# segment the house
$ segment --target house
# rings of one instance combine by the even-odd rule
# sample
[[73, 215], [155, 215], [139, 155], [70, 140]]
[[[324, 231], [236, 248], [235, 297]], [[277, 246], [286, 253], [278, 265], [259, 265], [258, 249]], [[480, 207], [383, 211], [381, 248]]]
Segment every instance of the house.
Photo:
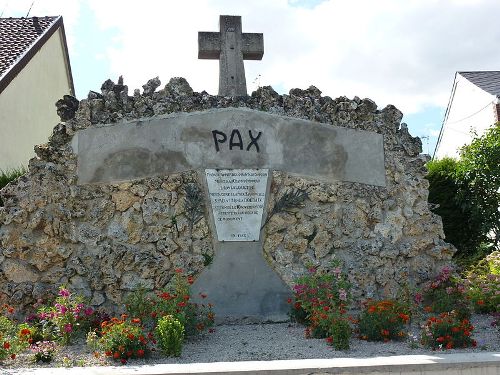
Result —
[[460, 148], [464, 145], [470, 143], [474, 137], [473, 133], [481, 135], [494, 124], [500, 120], [500, 71], [470, 71], [456, 73], [450, 98], [437, 143], [433, 158], [437, 159], [441, 159], [445, 157], [458, 157]]
[[66, 94], [75, 95], [62, 17], [5, 18], [0, 18], [0, 171], [27, 165], [30, 158], [34, 156], [33, 146], [37, 144], [46, 143], [54, 126], [60, 121], [56, 111], [55, 102]]

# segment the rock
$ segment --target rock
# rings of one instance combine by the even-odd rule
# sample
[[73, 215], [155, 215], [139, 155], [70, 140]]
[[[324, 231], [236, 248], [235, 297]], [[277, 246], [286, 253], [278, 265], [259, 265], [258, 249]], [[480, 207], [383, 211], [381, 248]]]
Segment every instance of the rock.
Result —
[[134, 203], [138, 202], [141, 199], [130, 192], [125, 190], [121, 190], [112, 194], [112, 200], [115, 204], [117, 210], [122, 212], [127, 210], [128, 209], [133, 206]]
[[34, 283], [39, 280], [39, 275], [28, 265], [24, 262], [20, 261], [16, 261], [12, 259], [5, 259], [1, 266], [4, 275], [6, 279], [15, 283], [23, 283], [27, 282]]

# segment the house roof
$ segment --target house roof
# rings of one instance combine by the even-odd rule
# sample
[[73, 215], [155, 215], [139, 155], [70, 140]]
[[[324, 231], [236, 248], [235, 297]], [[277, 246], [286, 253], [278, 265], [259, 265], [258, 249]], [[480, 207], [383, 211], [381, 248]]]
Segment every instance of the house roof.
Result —
[[468, 72], [457, 72], [464, 77], [472, 83], [480, 88], [485, 91], [491, 94], [496, 96], [500, 96], [500, 71], [472, 71]]
[[72, 93], [74, 93], [71, 71], [64, 30], [63, 22], [61, 16], [53, 16], [49, 17], [13, 18], [0, 18], [0, 93], [8, 86], [13, 79], [27, 64], [53, 34], [60, 28], [62, 29], [63, 43], [64, 53], [67, 59], [68, 74]]

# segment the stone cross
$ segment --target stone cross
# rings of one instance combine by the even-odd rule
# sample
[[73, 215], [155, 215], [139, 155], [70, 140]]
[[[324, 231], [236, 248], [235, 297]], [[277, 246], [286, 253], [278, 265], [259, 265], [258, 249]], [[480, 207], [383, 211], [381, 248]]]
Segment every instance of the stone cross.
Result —
[[199, 59], [219, 59], [219, 90], [218, 95], [223, 96], [247, 96], [247, 91], [243, 60], [261, 60], [264, 52], [263, 37], [263, 33], [242, 33], [241, 16], [233, 16], [221, 15], [219, 23], [220, 32], [198, 32]]

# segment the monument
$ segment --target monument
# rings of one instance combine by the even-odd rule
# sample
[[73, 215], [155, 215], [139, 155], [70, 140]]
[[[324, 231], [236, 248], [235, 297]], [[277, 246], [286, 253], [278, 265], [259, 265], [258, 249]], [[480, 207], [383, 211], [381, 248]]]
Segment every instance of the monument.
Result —
[[[279, 95], [270, 87], [262, 87], [247, 97], [243, 59], [263, 57], [263, 35], [241, 33], [241, 17], [220, 16], [220, 33], [199, 33], [200, 58], [220, 58], [219, 97], [193, 91], [183, 78], [174, 78], [160, 91], [157, 77], [143, 86], [144, 91], [131, 96], [121, 80], [116, 84], [109, 80], [102, 85], [101, 94], [92, 92], [72, 110], [74, 103], [69, 100], [64, 120], [56, 126], [48, 143], [36, 147], [37, 158], [31, 160], [27, 174], [1, 191], [5, 206], [0, 208], [0, 299], [26, 308], [62, 283], [88, 297], [93, 305], [114, 309], [121, 307], [126, 294], [140, 285], [156, 292], [167, 285], [178, 267], [195, 277], [194, 294], [207, 294], [221, 320], [286, 320], [287, 302], [295, 278], [305, 273], [310, 265], [327, 270], [333, 258], [342, 260], [352, 285], [354, 298], [395, 296], [405, 284], [418, 285], [433, 276], [450, 260], [455, 248], [445, 243], [440, 218], [430, 212], [427, 201], [428, 190], [420, 139], [411, 137], [401, 120], [402, 114], [392, 105], [380, 110], [371, 99], [325, 98], [317, 88], [292, 89], [289, 95]], [[279, 199], [292, 190], [303, 192], [304, 204], [295, 209], [270, 215]]]

